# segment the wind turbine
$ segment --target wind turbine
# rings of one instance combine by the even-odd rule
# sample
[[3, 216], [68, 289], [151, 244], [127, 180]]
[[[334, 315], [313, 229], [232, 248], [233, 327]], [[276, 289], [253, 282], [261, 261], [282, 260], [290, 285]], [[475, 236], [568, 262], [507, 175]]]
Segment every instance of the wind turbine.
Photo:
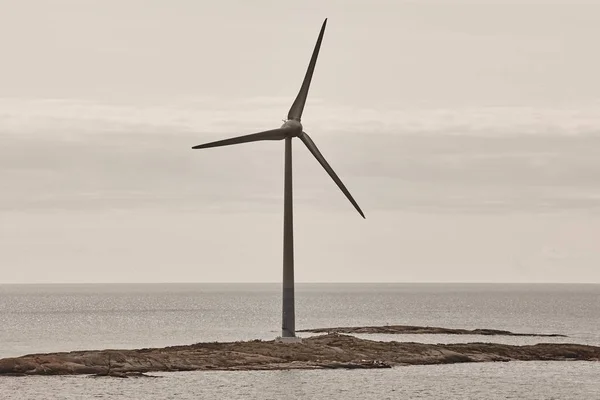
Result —
[[288, 113], [287, 119], [280, 128], [212, 142], [191, 147], [195, 149], [200, 149], [267, 140], [285, 140], [284, 206], [283, 259], [283, 293], [282, 316], [282, 335], [278, 340], [286, 342], [292, 342], [300, 340], [295, 335], [294, 279], [293, 226], [292, 166], [292, 138], [297, 137], [301, 140], [333, 180], [363, 218], [365, 218], [364, 214], [345, 186], [323, 156], [307, 133], [302, 130], [301, 118], [325, 30], [327, 19], [325, 19], [322, 25], [305, 77], [299, 92]]

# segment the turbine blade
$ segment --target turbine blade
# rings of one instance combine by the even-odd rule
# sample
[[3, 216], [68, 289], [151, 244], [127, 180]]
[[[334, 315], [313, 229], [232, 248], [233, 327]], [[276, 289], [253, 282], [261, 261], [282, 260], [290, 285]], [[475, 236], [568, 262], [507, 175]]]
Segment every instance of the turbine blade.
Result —
[[271, 130], [255, 133], [237, 137], [221, 140], [203, 144], [192, 147], [192, 149], [199, 149], [231, 145], [244, 143], [257, 141], [270, 140], [281, 140], [287, 137], [290, 132], [290, 128], [280, 128]]
[[288, 113], [288, 119], [292, 119], [300, 121], [302, 115], [309, 89], [317, 59], [324, 33], [327, 21], [327, 19], [325, 19], [322, 26], [309, 64], [305, 77], [300, 90], [295, 100]]
[[327, 172], [334, 181], [359, 213], [363, 218], [366, 218], [364, 214], [345, 186], [323, 156], [307, 133], [303, 132], [299, 137], [304, 143], [309, 150]]

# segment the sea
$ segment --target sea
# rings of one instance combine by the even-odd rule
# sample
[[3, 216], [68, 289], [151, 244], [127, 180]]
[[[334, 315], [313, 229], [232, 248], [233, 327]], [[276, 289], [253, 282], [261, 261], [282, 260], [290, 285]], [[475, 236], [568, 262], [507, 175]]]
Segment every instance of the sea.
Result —
[[[276, 284], [57, 284], [53, 285], [0, 285], [0, 358], [36, 353], [91, 349], [123, 349], [188, 344], [199, 342], [256, 339], [274, 339], [280, 332], [281, 286]], [[405, 366], [382, 370], [222, 371], [151, 373], [156, 378], [92, 378], [85, 376], [54, 376], [0, 377], [0, 400], [49, 399], [378, 399], [600, 399], [600, 362], [571, 361], [537, 362], [482, 363], [424, 366]], [[432, 343], [497, 342], [521, 345], [543, 342], [573, 342], [600, 346], [600, 285], [586, 284], [322, 284], [296, 284], [296, 329], [325, 327], [400, 324], [472, 329], [479, 328], [501, 329], [524, 333], [555, 333], [569, 335], [565, 338], [480, 336], [474, 335], [359, 335], [364, 338]]]

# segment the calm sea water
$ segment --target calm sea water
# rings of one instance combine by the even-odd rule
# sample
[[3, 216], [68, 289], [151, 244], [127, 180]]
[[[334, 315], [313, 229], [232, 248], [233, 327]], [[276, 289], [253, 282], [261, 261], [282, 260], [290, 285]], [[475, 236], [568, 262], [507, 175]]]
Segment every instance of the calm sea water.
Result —
[[[81, 349], [134, 348], [192, 343], [202, 341], [253, 339], [271, 339], [278, 335], [280, 323], [280, 286], [276, 284], [180, 284], [136, 285], [0, 285], [0, 358], [31, 353]], [[405, 367], [376, 371], [305, 371], [160, 373], [156, 379], [93, 379], [85, 377], [50, 377], [0, 378], [0, 399], [76, 399], [99, 398], [121, 399], [278, 398], [359, 399], [378, 398], [513, 399], [600, 399], [600, 363], [582, 362], [515, 362]], [[480, 284], [304, 284], [297, 287], [297, 328], [384, 324], [407, 324], [465, 328], [495, 328], [522, 332], [567, 334], [569, 338], [544, 338], [426, 335], [394, 336], [381, 335], [365, 336], [380, 340], [401, 340], [433, 343], [448, 342], [489, 341], [519, 344], [569, 341], [600, 346], [600, 285], [502, 285]]]

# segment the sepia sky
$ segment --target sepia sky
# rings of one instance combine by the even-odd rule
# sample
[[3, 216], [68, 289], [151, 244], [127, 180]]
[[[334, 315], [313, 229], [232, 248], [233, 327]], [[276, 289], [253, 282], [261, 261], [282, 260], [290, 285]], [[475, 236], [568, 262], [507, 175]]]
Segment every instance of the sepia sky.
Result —
[[300, 142], [294, 141], [294, 174], [296, 281], [306, 282], [600, 282], [600, 54], [598, 50], [600, 3], [595, 1], [415, 0], [202, 1], [198, 0], [2, 0], [0, 10], [0, 283], [101, 282], [277, 282], [281, 281], [283, 205], [283, 142], [263, 142], [206, 150], [190, 150], [195, 144], [279, 127], [297, 93], [324, 17], [329, 20], [303, 118], [304, 126], [367, 215], [364, 221]]

